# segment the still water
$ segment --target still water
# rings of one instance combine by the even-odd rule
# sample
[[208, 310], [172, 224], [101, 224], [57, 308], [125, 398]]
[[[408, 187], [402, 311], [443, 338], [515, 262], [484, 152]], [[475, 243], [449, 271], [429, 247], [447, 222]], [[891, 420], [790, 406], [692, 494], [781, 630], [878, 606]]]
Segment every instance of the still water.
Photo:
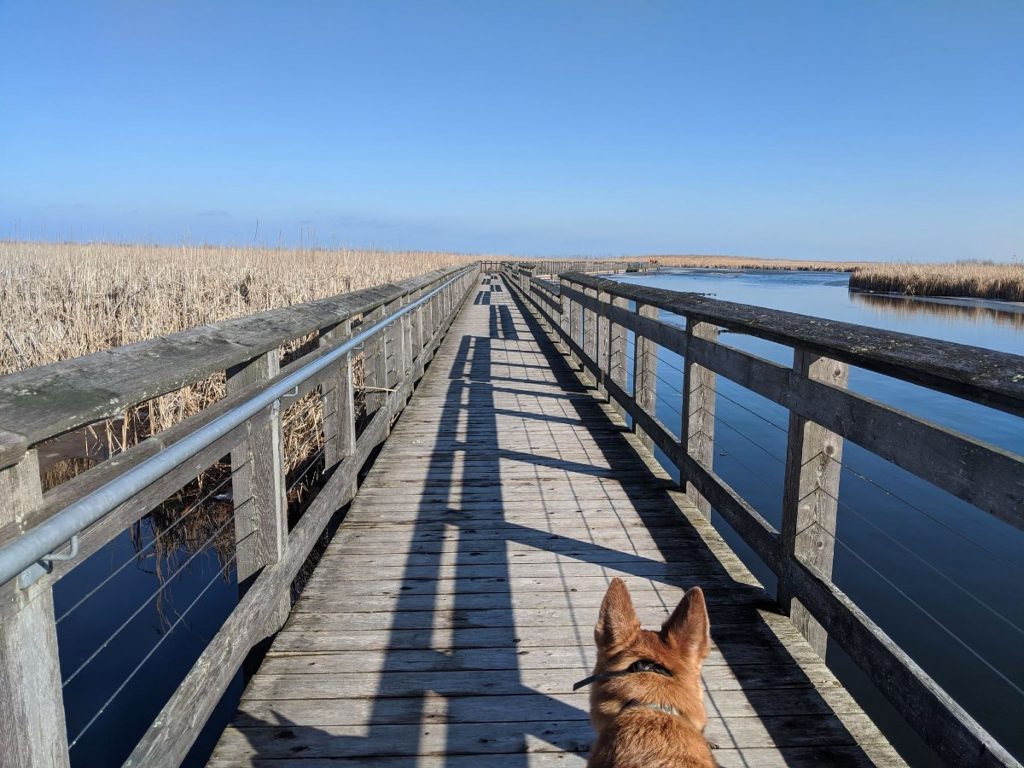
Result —
[[[1024, 754], [1024, 533], [848, 442], [844, 447], [833, 580], [952, 696], [1020, 760]], [[654, 273], [616, 276], [620, 281], [673, 290], [697, 292], [717, 298], [919, 335], [1024, 355], [1024, 306], [988, 302], [936, 302], [849, 292], [847, 276], [835, 273], [686, 270], [665, 270]], [[785, 409], [718, 376], [714, 469], [776, 527], [780, 524], [788, 413]], [[1024, 454], [1024, 420], [862, 369], [851, 368], [849, 387], [872, 398], [1018, 454]], [[933, 765], [937, 763], [832, 642], [827, 660], [913, 765]], [[678, 435], [681, 418], [681, 357], [658, 348], [657, 417]], [[722, 342], [785, 365], [792, 365], [793, 349], [741, 334], [722, 332]], [[774, 577], [717, 515], [714, 523], [757, 575], [773, 589]], [[661, 320], [683, 324], [682, 318], [662, 312]]]

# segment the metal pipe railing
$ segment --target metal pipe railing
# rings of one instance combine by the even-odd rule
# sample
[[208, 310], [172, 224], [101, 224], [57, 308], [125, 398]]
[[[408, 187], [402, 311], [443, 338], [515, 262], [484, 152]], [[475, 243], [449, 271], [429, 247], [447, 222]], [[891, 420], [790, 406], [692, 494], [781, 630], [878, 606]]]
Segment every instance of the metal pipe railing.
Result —
[[468, 267], [442, 285], [356, 334], [318, 359], [283, 377], [245, 402], [239, 404], [202, 427], [61, 510], [0, 548], [0, 586], [23, 573], [94, 523], [145, 488], [269, 406], [401, 317], [413, 311], [464, 276], [472, 267]]

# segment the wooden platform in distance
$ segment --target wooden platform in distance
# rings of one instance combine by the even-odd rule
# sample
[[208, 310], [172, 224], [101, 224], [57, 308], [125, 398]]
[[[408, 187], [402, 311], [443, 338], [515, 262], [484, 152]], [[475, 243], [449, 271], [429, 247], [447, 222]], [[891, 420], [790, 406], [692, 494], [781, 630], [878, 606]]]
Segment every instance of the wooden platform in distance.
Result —
[[708, 599], [714, 647], [704, 669], [709, 738], [721, 745], [715, 756], [722, 766], [898, 766], [904, 763], [786, 618], [775, 613], [765, 591], [612, 411], [592, 396], [497, 277], [482, 287], [456, 322], [260, 669], [247, 686], [236, 717], [219, 742], [210, 766], [318, 766], [343, 765], [522, 768], [583, 766], [593, 734], [588, 718], [588, 691], [572, 692], [572, 683], [589, 674], [594, 660], [593, 627], [601, 598], [612, 575], [626, 579], [645, 625], [658, 626], [689, 585], [701, 585]]

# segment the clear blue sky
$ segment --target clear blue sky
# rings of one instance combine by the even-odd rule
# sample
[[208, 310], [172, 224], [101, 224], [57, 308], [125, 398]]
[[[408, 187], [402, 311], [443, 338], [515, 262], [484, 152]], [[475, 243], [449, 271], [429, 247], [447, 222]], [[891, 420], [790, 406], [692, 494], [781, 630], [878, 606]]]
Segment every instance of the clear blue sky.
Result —
[[1013, 0], [734, 2], [376, 2], [172, 2], [58, 3], [0, 0], [0, 237], [232, 242], [335, 244], [537, 254], [696, 252], [807, 258], [939, 259], [1024, 257], [1024, 2]]

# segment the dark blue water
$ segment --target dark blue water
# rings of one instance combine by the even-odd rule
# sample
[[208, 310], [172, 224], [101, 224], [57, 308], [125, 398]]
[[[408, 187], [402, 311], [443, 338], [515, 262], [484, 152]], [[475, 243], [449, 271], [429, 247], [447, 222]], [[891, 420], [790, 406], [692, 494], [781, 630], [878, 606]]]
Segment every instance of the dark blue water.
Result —
[[[848, 442], [844, 448], [833, 580], [953, 697], [1019, 759], [1024, 754], [1024, 533]], [[1024, 314], [999, 311], [995, 305], [946, 305], [849, 293], [847, 276], [830, 273], [684, 270], [667, 270], [649, 274], [617, 276], [619, 280], [673, 290], [700, 292], [714, 297], [978, 346], [1024, 355]], [[714, 470], [778, 528], [780, 523], [788, 411], [718, 376]], [[849, 387], [875, 399], [1018, 454], [1024, 454], [1024, 419], [861, 369], [852, 368]], [[886, 703], [872, 690], [833, 642], [827, 659], [896, 744], [916, 765], [935, 764]], [[678, 435], [681, 418], [682, 358], [659, 347], [656, 415]], [[721, 342], [785, 365], [792, 365], [793, 349], [748, 336], [723, 332]], [[774, 587], [774, 577], [716, 514], [715, 524], [765, 584]], [[684, 324], [681, 318], [662, 312], [662, 320]]]
[[[133, 539], [126, 531], [55, 584], [54, 595], [66, 717], [73, 767], [121, 766], [237, 602], [238, 592], [233, 562], [204, 541], [210, 536], [206, 530], [184, 545], [154, 553], [152, 522], [146, 517]], [[201, 766], [241, 693], [242, 682], [239, 674], [185, 766]]]

